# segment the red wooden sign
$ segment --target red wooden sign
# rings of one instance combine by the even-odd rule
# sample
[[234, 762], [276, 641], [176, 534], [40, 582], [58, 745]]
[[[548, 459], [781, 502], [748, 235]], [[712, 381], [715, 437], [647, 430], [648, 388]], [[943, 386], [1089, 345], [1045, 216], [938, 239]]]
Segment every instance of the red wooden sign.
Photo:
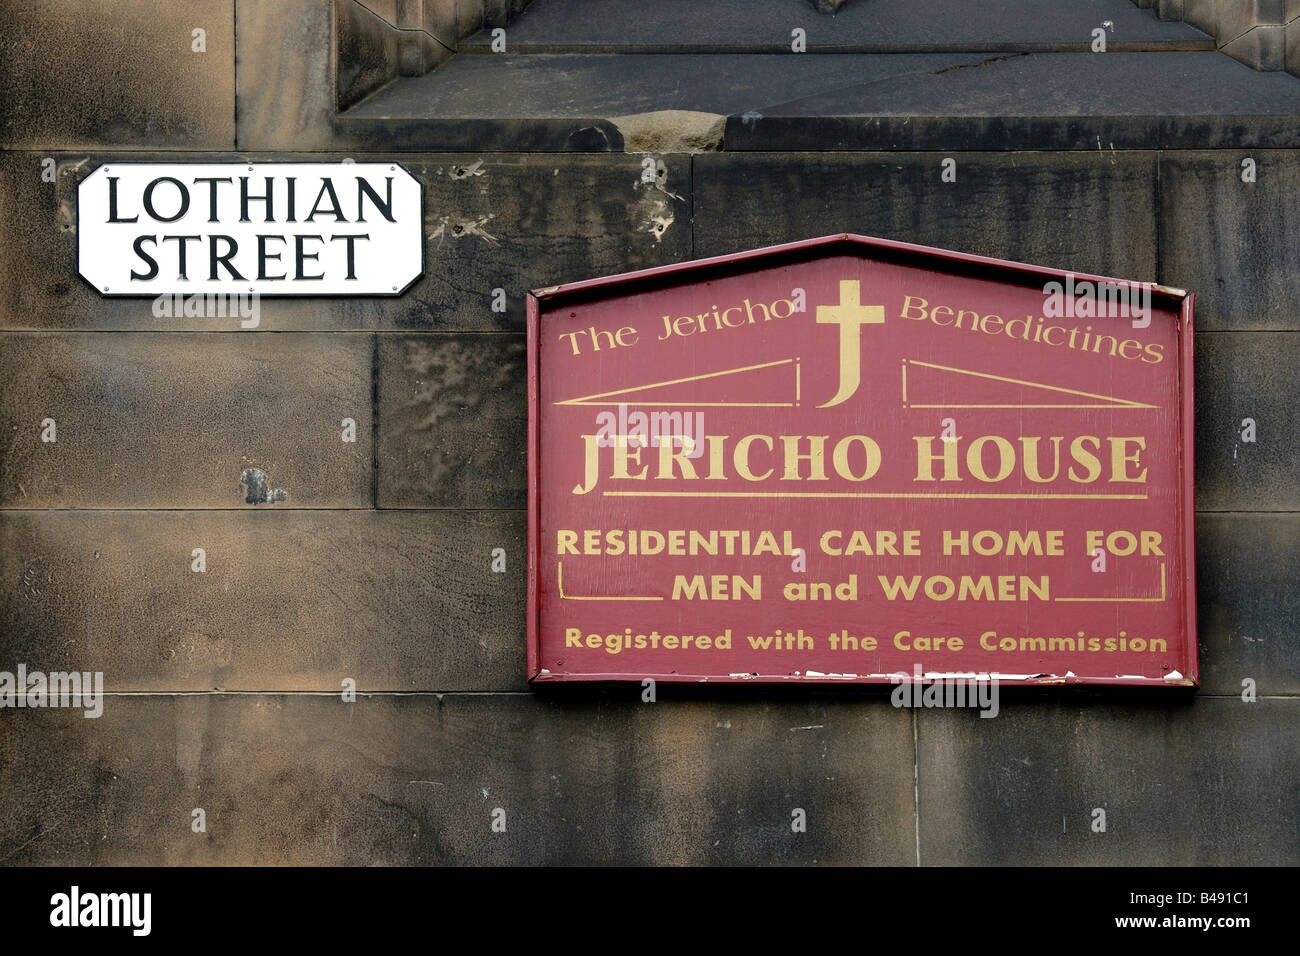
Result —
[[999, 682], [1194, 685], [1199, 680], [1195, 635], [1191, 367], [1193, 297], [1185, 292], [856, 236], [841, 235], [536, 291], [529, 299], [529, 677], [533, 680], [804, 681], [897, 682], [901, 676], [998, 678]]

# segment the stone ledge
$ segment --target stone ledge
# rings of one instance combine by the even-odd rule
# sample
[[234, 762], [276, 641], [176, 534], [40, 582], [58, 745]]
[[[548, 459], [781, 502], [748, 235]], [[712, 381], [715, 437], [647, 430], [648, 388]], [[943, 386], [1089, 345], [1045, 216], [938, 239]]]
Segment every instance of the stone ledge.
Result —
[[1213, 52], [1125, 53], [1001, 53], [986, 54], [842, 54], [833, 56], [644, 54], [460, 56], [427, 76], [396, 82], [337, 118], [337, 129], [350, 141], [365, 142], [373, 148], [622, 151], [627, 144], [614, 119], [671, 109], [727, 115], [724, 150], [1215, 148], [1300, 146], [1300, 126], [1295, 119], [1300, 89], [1289, 75], [1264, 76]]

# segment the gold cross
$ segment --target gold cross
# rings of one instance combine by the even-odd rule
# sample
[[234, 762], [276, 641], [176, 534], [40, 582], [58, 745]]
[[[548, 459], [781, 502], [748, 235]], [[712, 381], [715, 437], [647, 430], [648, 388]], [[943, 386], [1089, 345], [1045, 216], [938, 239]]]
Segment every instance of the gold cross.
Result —
[[860, 330], [864, 324], [883, 324], [885, 320], [883, 306], [864, 306], [860, 304], [860, 280], [853, 279], [839, 281], [839, 305], [818, 305], [816, 316], [816, 323], [837, 324], [840, 328], [839, 344], [840, 374], [839, 389], [834, 398], [818, 407], [824, 408], [840, 404], [855, 394], [860, 382], [861, 367], [860, 352]]

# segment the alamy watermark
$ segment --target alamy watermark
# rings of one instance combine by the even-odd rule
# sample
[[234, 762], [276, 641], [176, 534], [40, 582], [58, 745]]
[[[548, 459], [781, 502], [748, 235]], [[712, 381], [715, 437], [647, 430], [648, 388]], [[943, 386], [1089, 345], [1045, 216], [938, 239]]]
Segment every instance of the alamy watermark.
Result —
[[601, 447], [625, 447], [634, 448], [671, 446], [682, 450], [681, 454], [688, 458], [698, 458], [704, 454], [704, 414], [700, 412], [628, 410], [627, 404], [619, 404], [617, 413], [606, 411], [596, 414], [597, 444]]
[[920, 664], [915, 664], [912, 676], [903, 673], [891, 674], [891, 684], [897, 685], [891, 695], [891, 702], [895, 707], [932, 708], [979, 708], [981, 718], [995, 718], [999, 712], [999, 682], [997, 676], [985, 674], [956, 675], [952, 674], [925, 674]]
[[148, 892], [98, 893], [82, 891], [78, 885], [72, 885], [68, 893], [56, 893], [50, 898], [51, 910], [49, 921], [51, 926], [61, 928], [93, 927], [130, 928], [133, 935], [139, 937], [148, 936], [151, 931], [152, 894]]
[[1067, 272], [1065, 282], [1049, 281], [1042, 287], [1045, 300], [1043, 315], [1049, 318], [1120, 318], [1131, 319], [1133, 328], [1147, 328], [1151, 321], [1151, 298], [1152, 284], [1147, 282], [1076, 280], [1075, 274]]
[[165, 294], [157, 296], [152, 302], [152, 313], [155, 318], [237, 318], [241, 327], [245, 329], [257, 328], [260, 323], [260, 294], [251, 292], [247, 293], [225, 293]]
[[94, 672], [28, 671], [27, 665], [19, 663], [15, 672], [0, 671], [0, 708], [83, 708], [85, 718], [99, 718], [103, 708], [103, 672]]

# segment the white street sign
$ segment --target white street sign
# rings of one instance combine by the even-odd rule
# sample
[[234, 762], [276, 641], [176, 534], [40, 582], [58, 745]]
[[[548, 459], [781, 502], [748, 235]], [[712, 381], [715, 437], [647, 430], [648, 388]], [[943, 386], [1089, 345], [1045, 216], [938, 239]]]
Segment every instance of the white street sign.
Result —
[[206, 164], [109, 163], [94, 170], [78, 187], [78, 236], [79, 271], [103, 296], [209, 293], [315, 296], [400, 294], [423, 273], [422, 185], [397, 163], [242, 163]]

